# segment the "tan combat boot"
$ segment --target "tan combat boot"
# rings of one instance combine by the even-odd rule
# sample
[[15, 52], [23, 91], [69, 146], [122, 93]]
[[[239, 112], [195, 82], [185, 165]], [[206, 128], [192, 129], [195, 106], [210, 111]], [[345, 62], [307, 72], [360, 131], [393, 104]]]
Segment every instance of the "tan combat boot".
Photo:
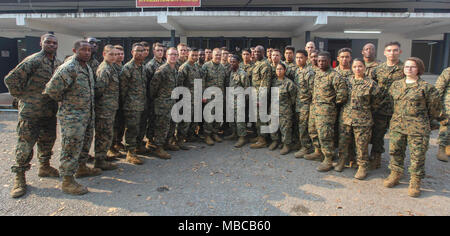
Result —
[[444, 162], [448, 162], [448, 157], [446, 153], [446, 147], [442, 146], [439, 146], [438, 154], [437, 155], [437, 159]]
[[94, 163], [94, 168], [97, 168], [103, 170], [103, 171], [114, 170], [118, 168], [118, 165], [113, 163], [108, 162], [104, 159], [96, 159]]
[[330, 158], [325, 158], [318, 167], [317, 170], [317, 171], [322, 172], [326, 172], [331, 170], [332, 168], [333, 170], [332, 159]]
[[342, 172], [344, 170], [347, 159], [346, 157], [339, 157], [339, 159], [337, 163], [334, 167], [334, 170], [337, 172]]
[[304, 155], [304, 159], [308, 160], [317, 161], [322, 161], [323, 157], [322, 153], [319, 148], [315, 148], [315, 151], [314, 152], [310, 154]]
[[273, 140], [271, 144], [270, 144], [268, 148], [271, 152], [272, 151], [274, 150], [278, 147], [279, 143], [277, 140]]
[[38, 176], [41, 177], [59, 177], [59, 173], [58, 170], [50, 166], [49, 160], [48, 160], [43, 163], [40, 163], [39, 171], [38, 172]]
[[289, 145], [284, 144], [280, 152], [281, 155], [285, 155], [289, 153], [290, 151]]
[[18, 198], [26, 194], [26, 183], [25, 172], [18, 172], [15, 177], [13, 189], [12, 189], [10, 194], [12, 198]]
[[223, 138], [226, 140], [236, 140], [238, 137], [236, 133], [237, 132], [234, 132], [230, 135]]
[[367, 168], [361, 165], [359, 165], [358, 170], [354, 177], [354, 178], [359, 180], [363, 180], [367, 177], [368, 173], [368, 172]]
[[220, 138], [218, 134], [213, 134], [212, 137], [214, 140], [214, 141], [219, 143], [223, 142], [222, 138]]
[[234, 147], [239, 148], [243, 147], [247, 142], [247, 138], [244, 136], [241, 137], [240, 136], [238, 141], [234, 146]]
[[210, 146], [214, 145], [215, 143], [213, 139], [212, 139], [210, 135], [206, 135], [205, 138], [205, 143]]
[[303, 147], [293, 155], [297, 158], [302, 158], [306, 155], [308, 154], [308, 149], [304, 147]]
[[62, 191], [67, 194], [76, 195], [83, 195], [89, 192], [87, 188], [83, 186], [76, 182], [73, 176], [64, 176], [63, 178], [62, 187]]
[[391, 188], [399, 184], [399, 182], [403, 174], [395, 171], [391, 171], [391, 172], [387, 179], [384, 180], [383, 185], [388, 188]]
[[382, 154], [380, 153], [376, 153], [372, 152], [371, 155], [371, 159], [369, 165], [370, 170], [375, 170], [381, 168], [381, 162]]
[[408, 195], [411, 197], [418, 197], [420, 196], [420, 192], [421, 180], [418, 176], [411, 175], [410, 183], [409, 186], [408, 191]]
[[182, 150], [190, 150], [190, 147], [186, 146], [186, 143], [184, 138], [180, 138], [177, 142], [177, 146]]
[[163, 147], [161, 146], [157, 146], [156, 151], [154, 153], [156, 156], [162, 159], [171, 159], [171, 155], [165, 151]]
[[132, 150], [128, 151], [126, 158], [126, 162], [136, 165], [141, 165], [145, 163], [140, 159], [140, 158], [136, 156], [136, 154], [135, 150]]
[[258, 138], [256, 139], [258, 139], [256, 143], [250, 145], [250, 148], [254, 149], [258, 149], [267, 147], [267, 143], [266, 139], [262, 136], [258, 136]]
[[75, 178], [81, 178], [88, 177], [97, 176], [102, 174], [102, 170], [97, 168], [90, 168], [85, 164], [87, 163], [80, 163], [80, 164], [77, 171], [75, 175]]
[[167, 143], [165, 146], [164, 144], [164, 149], [166, 149], [170, 151], [179, 151], [180, 149], [180, 147], [178, 145], [174, 144], [171, 142]]

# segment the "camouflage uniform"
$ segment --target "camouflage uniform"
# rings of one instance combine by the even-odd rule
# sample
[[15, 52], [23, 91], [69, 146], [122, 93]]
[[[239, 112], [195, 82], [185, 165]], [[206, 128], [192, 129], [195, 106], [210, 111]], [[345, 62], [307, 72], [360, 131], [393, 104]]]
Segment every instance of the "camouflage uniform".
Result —
[[428, 148], [430, 132], [431, 132], [430, 123], [433, 119], [442, 120], [446, 117], [442, 115], [442, 104], [437, 89], [432, 85], [419, 78], [417, 83], [407, 84], [405, 79], [393, 82], [389, 90], [389, 94], [393, 102], [393, 113], [390, 125], [390, 131], [389, 135], [390, 139], [389, 152], [391, 159], [389, 167], [392, 171], [399, 173], [403, 173], [406, 147], [408, 144], [410, 151], [411, 164], [409, 170], [410, 174], [421, 179], [425, 176], [425, 155]]
[[291, 62], [283, 61], [284, 62], [281, 62], [285, 64], [287, 69], [286, 70], [286, 77], [293, 81], [295, 80], [296, 72], [298, 67], [295, 62]]
[[[155, 136], [155, 128], [156, 130], [155, 123], [156, 119], [154, 111], [154, 104], [152, 99], [148, 95], [148, 102], [147, 100], [148, 106], [147, 117], [146, 121], [147, 123], [146, 136], [149, 140], [153, 140]], [[164, 64], [165, 64], [165, 62], [164, 58], [160, 61], [159, 61], [155, 58], [154, 58], [148, 62], [145, 66], [145, 71], [147, 76], [148, 82], [148, 84], [150, 84], [153, 77], [158, 68]]]
[[363, 79], [357, 79], [352, 75], [348, 80], [349, 98], [343, 107], [340, 115], [339, 132], [339, 158], [348, 158], [352, 149], [349, 145], [356, 144], [357, 161], [359, 166], [368, 167], [369, 157], [368, 148], [371, 137], [373, 121], [372, 112], [377, 110], [382, 103], [383, 99], [381, 92], [375, 81], [372, 80], [367, 77]]
[[191, 116], [192, 122], [184, 122], [179, 123], [178, 128], [178, 136], [182, 139], [189, 137], [191, 137], [195, 134], [196, 124], [194, 121], [194, 85], [195, 79], [202, 79], [202, 88], [204, 88], [203, 74], [200, 67], [196, 63], [192, 64], [187, 60], [179, 69], [179, 81], [183, 81], [183, 86], [189, 88], [191, 96]]
[[[450, 83], [449, 85], [450, 79], [450, 67], [448, 67], [448, 68], [444, 70], [438, 78], [436, 82], [436, 89], [438, 90], [440, 98], [444, 108], [444, 112], [448, 118], [449, 116], [450, 118]], [[448, 134], [448, 125], [446, 122], [445, 124], [441, 124], [439, 131], [439, 145], [443, 147], [450, 145], [450, 138]]]
[[[225, 89], [225, 85], [226, 77], [226, 70], [221, 63], [217, 64], [216, 64], [212, 61], [208, 62], [206, 62], [203, 66], [203, 70], [205, 74], [205, 89], [206, 89], [210, 87], [216, 87], [221, 89], [222, 90], [222, 94], [224, 94]], [[204, 134], [209, 135], [217, 134], [219, 130], [220, 126], [220, 124], [215, 121], [209, 123], [205, 121], [203, 125], [204, 129]], [[209, 103], [211, 100], [206, 101]]]
[[46, 56], [43, 50], [26, 58], [9, 73], [5, 78], [5, 83], [9, 90], [10, 94], [19, 100], [18, 109], [18, 124], [17, 126], [18, 140], [16, 148], [16, 164], [11, 168], [14, 173], [27, 171], [31, 167], [30, 163], [33, 156], [33, 146], [37, 143], [38, 158], [41, 163], [47, 162], [51, 159], [53, 145], [56, 139], [56, 121], [57, 103], [51, 99], [42, 94], [46, 84], [50, 79], [54, 71], [62, 63], [55, 58], [53, 61]]
[[289, 79], [286, 77], [282, 80], [277, 79], [273, 81], [271, 87], [279, 87], [279, 131], [271, 134], [272, 141], [280, 141], [280, 132], [282, 137], [280, 142], [286, 145], [290, 145], [292, 142], [292, 130], [293, 124], [294, 108], [296, 101], [297, 90], [297, 86]]
[[[252, 75], [252, 85], [256, 90], [256, 96], [258, 96], [257, 100], [259, 100], [259, 96], [261, 89], [262, 88], [263, 88], [267, 89], [267, 93], [268, 99], [270, 96], [270, 92], [272, 76], [272, 68], [270, 64], [267, 60], [263, 60], [261, 61], [257, 61], [254, 66], [253, 68]], [[256, 126], [258, 134], [258, 136], [262, 136], [264, 137], [268, 135], [266, 134], [262, 134], [261, 131], [261, 126], [263, 126], [267, 125], [266, 122], [262, 122], [260, 119], [259, 114], [259, 109], [257, 109], [257, 119]], [[269, 101], [269, 99], [266, 100]]]
[[[335, 126], [335, 136], [334, 140], [336, 149], [339, 145], [339, 141], [340, 125], [341, 119], [340, 121], [341, 116], [340, 115], [342, 111], [341, 107], [339, 105], [337, 108], [337, 118]], [[348, 87], [350, 85], [349, 82], [349, 77], [353, 76], [353, 73], [351, 69], [347, 70], [342, 70], [339, 66], [335, 68], [335, 70], [341, 77], [343, 79], [346, 81]], [[355, 152], [355, 148], [353, 144], [349, 146], [351, 150], [351, 153], [354, 154]], [[354, 156], [355, 155], [351, 156], [354, 157]]]
[[251, 78], [252, 72], [254, 65], [254, 63], [244, 64], [242, 61], [239, 66], [240, 69], [244, 70], [247, 74], [247, 75], [249, 79], [251, 84]]
[[171, 110], [174, 104], [175, 104], [175, 100], [171, 99], [172, 90], [174, 89], [183, 82], [179, 80], [178, 76], [178, 72], [176, 68], [172, 69], [168, 63], [163, 65], [156, 71], [150, 84], [150, 96], [154, 102], [156, 123], [155, 126], [156, 127], [155, 134], [155, 145], [162, 146], [166, 144], [169, 138], [173, 136], [175, 131], [175, 124], [172, 120], [171, 114]]
[[95, 158], [98, 160], [106, 160], [106, 154], [112, 143], [114, 131], [114, 119], [119, 106], [119, 74], [114, 67], [114, 65], [103, 61], [99, 66], [97, 73], [97, 78], [95, 86]]
[[58, 68], [51, 79], [47, 84], [44, 93], [54, 100], [60, 103], [58, 114], [59, 123], [61, 127], [62, 145], [60, 164], [60, 170], [61, 176], [73, 176], [77, 170], [79, 165], [87, 162], [89, 152], [92, 141], [95, 117], [94, 106], [94, 75], [89, 65], [83, 67], [75, 56]]
[[312, 145], [308, 130], [308, 123], [310, 115], [310, 105], [312, 101], [312, 97], [314, 82], [315, 72], [309, 67], [304, 67], [303, 69], [297, 68], [295, 75], [295, 79], [294, 81], [298, 88], [295, 106], [295, 110], [297, 114], [298, 120], [298, 126], [299, 140], [302, 147], [307, 149], [311, 149]]
[[[123, 102], [121, 101], [120, 94], [120, 80], [119, 82], [119, 107], [116, 113], [114, 124], [114, 126], [113, 145], [119, 145], [122, 141], [124, 135], [125, 129], [125, 122], [123, 108]], [[120, 73], [122, 69], [122, 65], [120, 65], [113, 63], [113, 67], [116, 73], [120, 75]]]
[[124, 65], [119, 76], [120, 84], [120, 95], [123, 106], [126, 130], [125, 131], [125, 141], [127, 150], [132, 151], [139, 147], [142, 143], [146, 124], [140, 121], [144, 118], [144, 112], [146, 108], [147, 100], [147, 77], [145, 73], [143, 65], [137, 65], [133, 59]]
[[310, 120], [309, 125], [309, 129], [317, 132], [310, 132], [310, 136], [313, 141], [318, 138], [320, 146], [313, 142], [316, 149], [319, 148], [327, 161], [330, 162], [333, 157], [334, 149], [334, 136], [336, 119], [338, 114], [337, 106], [346, 102], [348, 95], [347, 85], [345, 81], [337, 72], [330, 68], [326, 71], [321, 71], [315, 74], [311, 113], [314, 119]]
[[[239, 68], [235, 73], [235, 71], [231, 71], [229, 87], [232, 88], [238, 88], [240, 87], [244, 89], [244, 92], [249, 86], [250, 88], [250, 81], [248, 77], [246, 72], [242, 69]], [[238, 122], [238, 107], [237, 100], [235, 100], [234, 103], [234, 115], [235, 122], [231, 123], [230, 125], [233, 132], [237, 134], [237, 136], [241, 137], [245, 137], [247, 133], [246, 132], [246, 123], [244, 122]], [[234, 100], [237, 97], [233, 97]]]
[[365, 62], [366, 71], [365, 72], [365, 76], [371, 79], [374, 79], [372, 78], [373, 72], [374, 71], [377, 66], [378, 68], [379, 63], [376, 59], [375, 61], [369, 63]]
[[90, 67], [94, 74], [94, 81], [96, 81], [96, 73], [100, 64], [100, 62], [96, 59], [94, 55], [93, 55], [89, 61], [87, 63]]

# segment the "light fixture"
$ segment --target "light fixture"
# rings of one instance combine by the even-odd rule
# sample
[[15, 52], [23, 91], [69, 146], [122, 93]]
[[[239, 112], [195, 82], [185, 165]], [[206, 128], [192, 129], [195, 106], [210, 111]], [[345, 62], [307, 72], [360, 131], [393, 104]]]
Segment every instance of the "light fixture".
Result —
[[344, 30], [344, 33], [353, 34], [379, 34], [383, 33], [381, 31], [373, 30]]

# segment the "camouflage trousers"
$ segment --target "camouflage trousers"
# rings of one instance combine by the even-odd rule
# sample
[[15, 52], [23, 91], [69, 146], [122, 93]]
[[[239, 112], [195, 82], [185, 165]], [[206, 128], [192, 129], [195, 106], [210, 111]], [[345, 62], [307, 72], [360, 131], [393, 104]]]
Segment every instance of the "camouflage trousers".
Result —
[[142, 138], [140, 138], [140, 135], [144, 132], [140, 132], [146, 128], [142, 128], [143, 123], [141, 121], [143, 117], [144, 112], [143, 111], [139, 111], [125, 110], [124, 112], [125, 124], [125, 145], [128, 151], [134, 150], [140, 145], [142, 144]]
[[310, 107], [308, 121], [308, 131], [311, 142], [313, 146], [314, 147], [320, 149], [320, 144], [318, 136], [318, 132], [316, 126], [316, 119], [314, 113], [314, 107], [311, 105]]
[[405, 157], [406, 147], [409, 146], [410, 154], [410, 162], [409, 173], [413, 175], [423, 179], [425, 176], [425, 163], [426, 153], [428, 149], [429, 141], [429, 136], [419, 136], [403, 134], [399, 132], [394, 131], [390, 131], [390, 138], [389, 153], [391, 157], [389, 168], [391, 171], [395, 171], [400, 173], [404, 173], [404, 163]]
[[377, 153], [383, 153], [385, 152], [384, 143], [384, 137], [388, 130], [391, 118], [391, 116], [382, 115], [378, 114], [374, 114], [373, 117], [374, 124], [372, 128], [372, 137], [371, 141], [372, 145], [372, 152]]
[[171, 110], [167, 111], [167, 115], [156, 115], [156, 119], [155, 128], [156, 126], [155, 133], [155, 144], [159, 146], [163, 146], [167, 143], [169, 138], [174, 136], [176, 127], [176, 125], [172, 120], [170, 115], [170, 111]]
[[[241, 137], [245, 137], [247, 134], [247, 123], [245, 122], [238, 122], [238, 110], [236, 105], [235, 104], [234, 113], [234, 119], [235, 121], [228, 124], [234, 134], [235, 133], [237, 136]], [[248, 114], [247, 112], [246, 114]]]
[[326, 159], [331, 159], [334, 157], [335, 143], [334, 144], [335, 136], [335, 129], [336, 115], [318, 115], [314, 114], [312, 119], [310, 119], [309, 126], [311, 133], [311, 129], [314, 132], [309, 134], [313, 142], [314, 147], [320, 149], [322, 153]]
[[147, 123], [146, 136], [148, 140], [153, 140], [155, 136], [155, 132], [156, 126], [155, 127], [156, 121], [156, 116], [154, 110], [154, 103], [152, 102], [148, 102], [148, 106]]
[[125, 121], [123, 111], [124, 110], [120, 109], [116, 112], [116, 114], [114, 122], [114, 130], [113, 141], [113, 145], [121, 143], [123, 139], [125, 130]]
[[97, 113], [96, 115], [95, 124], [95, 159], [98, 160], [104, 160], [106, 157], [107, 152], [111, 146], [113, 141], [114, 135], [114, 121], [115, 113], [108, 118], [100, 118]]
[[[204, 131], [205, 135], [219, 134], [217, 133], [219, 132], [221, 125], [221, 123], [215, 121], [211, 122], [208, 122], [204, 121], [203, 124]], [[212, 115], [214, 115], [215, 109], [212, 111]]]
[[280, 134], [281, 136], [281, 143], [286, 144], [284, 145], [289, 145], [293, 142], [292, 137], [293, 117], [294, 118], [292, 113], [288, 112], [285, 114], [280, 114], [279, 121], [279, 129], [277, 132], [273, 133], [270, 135], [272, 140], [275, 141], [280, 141]]
[[61, 128], [61, 137], [62, 139], [61, 144], [60, 171], [61, 176], [73, 176], [76, 172], [80, 163], [87, 163], [89, 151], [92, 143], [94, 130], [94, 121], [90, 115], [86, 115], [84, 116], [80, 116], [74, 117], [68, 116], [60, 117], [59, 121]]
[[309, 106], [304, 105], [297, 114], [298, 126], [298, 134], [300, 143], [302, 148], [310, 149], [312, 146], [311, 138], [310, 138], [308, 130], [309, 112]]
[[368, 149], [371, 138], [372, 131], [372, 127], [368, 126], [352, 126], [346, 125], [341, 122], [339, 126], [339, 147], [338, 145], [339, 153], [339, 157], [342, 158], [351, 159], [353, 156], [354, 149], [356, 149], [356, 153], [357, 163], [359, 166], [368, 167], [369, 161], [369, 153]]
[[[448, 122], [444, 121], [443, 123], [442, 121], [439, 130], [439, 137], [438, 135], [439, 146], [443, 146], [444, 147], [450, 145], [450, 136], [448, 133]], [[449, 116], [450, 118], [450, 108], [445, 104], [444, 110], [448, 118]]]
[[16, 164], [11, 168], [13, 173], [24, 172], [30, 169], [31, 165], [30, 165], [33, 155], [33, 149], [36, 143], [37, 145], [38, 157], [40, 164], [49, 161], [52, 155], [52, 151], [56, 138], [56, 116], [53, 117], [32, 119], [27, 119], [19, 118], [17, 128], [18, 140], [16, 148]]

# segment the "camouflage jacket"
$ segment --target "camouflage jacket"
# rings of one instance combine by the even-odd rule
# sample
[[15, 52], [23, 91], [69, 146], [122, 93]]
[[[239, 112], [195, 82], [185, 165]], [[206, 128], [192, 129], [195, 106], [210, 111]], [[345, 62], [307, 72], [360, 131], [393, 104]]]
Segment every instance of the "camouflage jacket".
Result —
[[366, 70], [365, 72], [365, 76], [371, 78], [369, 79], [374, 79], [372, 78], [373, 72], [378, 65], [379, 67], [379, 62], [376, 60], [370, 63], [365, 63]]
[[[237, 69], [239, 70], [235, 71], [231, 70], [229, 86], [231, 88], [235, 88], [242, 87], [244, 90], [245, 92], [245, 89], [251, 86], [250, 83], [250, 81], [247, 74], [243, 69], [239, 68]], [[234, 100], [233, 105], [234, 103], [235, 109], [237, 106], [237, 100]], [[235, 99], [234, 95], [232, 99]]]
[[309, 105], [311, 104], [312, 100], [314, 84], [314, 80], [315, 74], [311, 67], [304, 67], [302, 70], [298, 67], [295, 74], [295, 78], [294, 82], [297, 86], [298, 87], [297, 91], [296, 104], [295, 108], [296, 112], [300, 112], [302, 107], [303, 106], [307, 106], [307, 110], [309, 110]]
[[286, 77], [287, 77], [293, 81], [295, 80], [295, 74], [298, 67], [295, 62], [291, 62], [283, 61], [283, 62], [286, 66]]
[[97, 71], [100, 64], [100, 62], [96, 59], [94, 55], [93, 55], [89, 61], [87, 63], [90, 67], [94, 73], [94, 81], [96, 81], [96, 71]]
[[442, 102], [444, 106], [450, 106], [450, 67], [449, 67], [445, 69], [438, 78], [436, 82], [436, 89], [437, 89]]
[[120, 84], [120, 97], [123, 104], [123, 110], [132, 111], [144, 111], [146, 107], [147, 101], [147, 89], [148, 91], [147, 77], [145, 73], [143, 64], [140, 66], [135, 63], [134, 58], [127, 63], [123, 66], [121, 72], [119, 76]]
[[171, 98], [172, 91], [178, 86], [182, 85], [184, 81], [179, 78], [179, 74], [176, 68], [171, 69], [170, 64], [167, 63], [158, 68], [158, 69], [155, 73], [150, 83], [150, 95], [154, 102], [155, 106], [155, 115], [169, 115], [172, 108], [176, 101]]
[[381, 95], [381, 91], [376, 82], [372, 80], [367, 77], [364, 79], [356, 79], [353, 75], [348, 78], [348, 88], [349, 92], [347, 101], [342, 110], [340, 119], [345, 125], [354, 126], [373, 126], [373, 121], [372, 112], [377, 110], [382, 103], [385, 97]]
[[257, 61], [254, 66], [252, 72], [252, 86], [255, 87], [258, 93], [260, 88], [266, 88], [270, 91], [271, 84], [272, 80], [272, 68], [268, 61], [267, 60], [263, 60], [261, 61]]
[[254, 63], [244, 64], [242, 61], [239, 66], [239, 68], [244, 70], [247, 74], [248, 77], [251, 83], [251, 81], [252, 77], [251, 79], [252, 72], [254, 65]]
[[42, 94], [48, 81], [50, 80], [55, 70], [62, 63], [57, 59], [50, 61], [43, 50], [26, 58], [18, 65], [5, 77], [4, 81], [9, 90], [10, 94], [19, 100], [19, 118], [24, 118], [51, 117], [55, 115], [57, 110], [57, 103], [48, 97]]
[[110, 64], [104, 61], [99, 65], [97, 72], [97, 79], [95, 85], [95, 109], [96, 117], [103, 118], [112, 118], [119, 107], [119, 98], [120, 94], [119, 89], [119, 75], [118, 71], [114, 68], [114, 64]]
[[[202, 83], [202, 88], [205, 88], [205, 83], [203, 77], [202, 69], [195, 64], [196, 63], [192, 64], [188, 61], [187, 60], [179, 69], [179, 80], [183, 82], [183, 86], [189, 88], [190, 91], [192, 96], [194, 95], [194, 83], [195, 79], [201, 79]], [[194, 101], [193, 98], [192, 101]]]
[[347, 79], [351, 76], [353, 75], [353, 73], [351, 69], [349, 70], [341, 70], [339, 66], [335, 68], [335, 71], [339, 73], [341, 77]]
[[231, 71], [231, 64], [227, 63], [226, 64], [222, 64], [225, 69], [226, 74], [225, 85], [228, 85], [230, 81], [229, 82]]
[[152, 79], [154, 74], [159, 67], [166, 63], [164, 59], [164, 58], [160, 61], [159, 61], [155, 58], [154, 58], [151, 60], [146, 64], [145, 65], [145, 70], [147, 77], [149, 83]]
[[94, 89], [95, 85], [94, 78], [94, 74], [87, 63], [84, 68], [75, 57], [73, 57], [67, 61], [57, 69], [50, 81], [46, 85], [44, 93], [54, 100], [61, 103], [60, 104], [58, 115], [61, 119], [80, 119], [90, 117], [93, 121], [94, 117]]
[[391, 96], [393, 103], [394, 110], [390, 124], [390, 130], [409, 135], [430, 135], [430, 122], [434, 119], [440, 121], [444, 119], [444, 115], [442, 113], [442, 104], [437, 89], [432, 85], [419, 78], [416, 83], [406, 84], [406, 79], [399, 80], [394, 82], [393, 83], [389, 90], [389, 95]]
[[279, 91], [279, 110], [280, 116], [286, 115], [290, 115], [294, 113], [294, 108], [296, 100], [297, 94], [297, 86], [288, 78], [286, 77], [282, 80], [277, 79], [273, 81], [272, 82], [272, 87], [278, 87]]
[[337, 104], [343, 104], [346, 102], [348, 95], [348, 90], [346, 82], [339, 74], [339, 73], [330, 68], [326, 72], [320, 71], [315, 75], [314, 84], [312, 103], [314, 106], [315, 115], [333, 116], [337, 115]]
[[[377, 82], [384, 96], [388, 96], [389, 89], [393, 82], [400, 80], [404, 78], [403, 69], [404, 64], [400, 61], [396, 66], [389, 67], [386, 62], [381, 64], [374, 69], [372, 75], [372, 79]], [[376, 114], [379, 114], [387, 116], [391, 116], [393, 112], [393, 104], [391, 99], [389, 102], [385, 103], [384, 107], [380, 108]]]
[[225, 83], [228, 79], [226, 77], [226, 70], [223, 66], [222, 64], [215, 64], [215, 63], [211, 61], [205, 63], [202, 68], [205, 74], [205, 89], [211, 87], [217, 87], [221, 89], [223, 93], [225, 88]]

